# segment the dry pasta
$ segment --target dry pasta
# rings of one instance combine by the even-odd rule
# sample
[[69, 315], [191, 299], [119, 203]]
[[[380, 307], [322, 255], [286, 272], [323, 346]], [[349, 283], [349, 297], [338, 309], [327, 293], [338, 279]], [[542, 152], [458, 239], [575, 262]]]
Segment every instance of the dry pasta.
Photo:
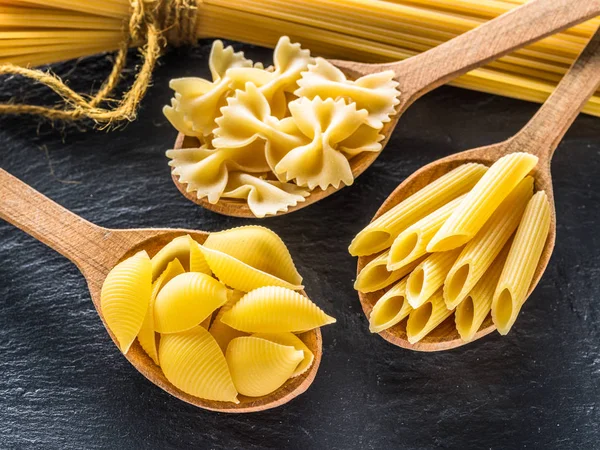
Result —
[[406, 330], [409, 343], [414, 344], [422, 339], [445, 320], [453, 314], [453, 310], [448, 310], [444, 301], [442, 291], [440, 289], [434, 294], [423, 304], [418, 308], [410, 312]]
[[181, 236], [174, 239], [156, 253], [152, 258], [152, 281], [155, 281], [164, 271], [167, 266], [173, 259], [177, 258], [187, 272], [189, 268], [190, 252], [190, 242], [188, 236]]
[[374, 306], [369, 317], [369, 329], [371, 333], [379, 333], [397, 324], [409, 315], [412, 309], [406, 297], [406, 284], [407, 278], [404, 278], [391, 287], [377, 302]]
[[358, 275], [353, 287], [358, 291], [366, 293], [376, 291], [382, 289], [399, 280], [409, 273], [421, 262], [422, 258], [413, 261], [393, 271], [388, 271], [387, 266], [388, 252], [385, 252], [375, 258], [364, 267]]
[[297, 366], [290, 378], [294, 378], [306, 372], [311, 366], [314, 360], [314, 355], [299, 337], [292, 333], [256, 333], [251, 336], [263, 339], [282, 345], [294, 347], [297, 350], [301, 350], [304, 354], [304, 358]]
[[232, 308], [244, 295], [244, 293], [240, 291], [230, 291], [228, 294], [228, 300], [219, 310], [212, 323], [209, 330], [212, 336], [214, 337], [222, 351], [225, 352], [230, 341], [235, 338], [248, 335], [249, 334], [235, 329], [221, 321], [222, 316]]
[[213, 275], [203, 255], [200, 247], [198, 243], [189, 235], [188, 238], [190, 249], [190, 272], [196, 272], [203, 273], [209, 275]]

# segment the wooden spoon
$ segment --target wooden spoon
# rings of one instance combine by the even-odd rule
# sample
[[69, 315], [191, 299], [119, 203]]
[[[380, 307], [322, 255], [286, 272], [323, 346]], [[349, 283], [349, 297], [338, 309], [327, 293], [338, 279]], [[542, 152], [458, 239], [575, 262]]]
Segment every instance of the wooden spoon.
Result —
[[[600, 85], [600, 31], [597, 31], [584, 50], [552, 94], [528, 123], [513, 137], [503, 142], [466, 151], [440, 159], [425, 166], [414, 173], [395, 189], [378, 210], [373, 220], [380, 216], [409, 196], [456, 167], [469, 162], [481, 163], [489, 166], [501, 157], [514, 152], [528, 152], [539, 157], [539, 162], [533, 172], [536, 190], [543, 190], [547, 193], [551, 208], [551, 224], [549, 234], [531, 285], [527, 295], [529, 296], [539, 281], [550, 259], [556, 238], [556, 217], [550, 168], [551, 158], [562, 138], [586, 103]], [[464, 344], [455, 328], [454, 316], [451, 316], [421, 341], [412, 345], [408, 342], [406, 334], [406, 319], [397, 325], [380, 333], [383, 338], [396, 345], [414, 350], [425, 351], [437, 351], [457, 347]], [[365, 314], [369, 317], [375, 303], [384, 293], [380, 291], [371, 293], [358, 293]], [[489, 315], [476, 334], [474, 339], [479, 339], [496, 329]], [[358, 258], [358, 273], [374, 256]]]
[[[100, 294], [103, 283], [108, 273], [117, 263], [141, 250], [146, 250], [151, 257], [175, 237], [188, 234], [202, 244], [208, 236], [207, 232], [177, 229], [137, 229], [119, 230], [103, 228], [89, 222], [62, 207], [0, 168], [0, 217], [16, 226], [60, 253], [74, 263], [82, 273], [87, 281], [93, 303], [112, 340], [118, 346], [115, 336], [107, 327], [100, 306]], [[316, 329], [299, 336], [314, 354], [314, 362], [307, 372], [286, 382], [281, 388], [269, 395], [256, 398], [239, 396], [240, 404], [206, 400], [186, 394], [171, 384], [160, 369], [143, 350], [137, 340], [125, 356], [135, 368], [153, 383], [179, 399], [205, 409], [223, 412], [250, 412], [266, 410], [284, 404], [307, 390], [315, 378], [322, 355], [322, 340], [320, 330]]]
[[[396, 113], [381, 131], [386, 136], [381, 145], [386, 145], [400, 117], [413, 102], [428, 92], [459, 76], [530, 43], [570, 27], [600, 14], [600, 0], [533, 0], [508, 12], [470, 31], [425, 52], [402, 61], [384, 64], [368, 64], [356, 62], [335, 60], [331, 62], [344, 71], [351, 80], [365, 75], [393, 69], [400, 93], [400, 102], [396, 109]], [[177, 177], [172, 175], [173, 180], [180, 191], [185, 197], [207, 209], [229, 216], [255, 218], [245, 201], [233, 199], [221, 199], [215, 204], [209, 203], [207, 199], [198, 199], [195, 192], [186, 192], [187, 184], [180, 183]], [[355, 178], [367, 169], [380, 154], [373, 152], [364, 152], [351, 160], [352, 171]], [[287, 213], [306, 207], [330, 195], [338, 190], [331, 186], [327, 190], [316, 189], [302, 202], [288, 209]], [[200, 145], [198, 139], [179, 134], [174, 149], [197, 147]]]

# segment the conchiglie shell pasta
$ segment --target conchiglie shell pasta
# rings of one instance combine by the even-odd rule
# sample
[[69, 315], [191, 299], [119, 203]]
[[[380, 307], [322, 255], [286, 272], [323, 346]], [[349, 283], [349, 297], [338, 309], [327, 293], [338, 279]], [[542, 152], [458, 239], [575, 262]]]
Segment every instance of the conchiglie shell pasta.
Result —
[[302, 278], [297, 271], [288, 250], [283, 242], [277, 235], [267, 228], [256, 226], [247, 226], [210, 234], [202, 247], [203, 253], [210, 267], [217, 278], [230, 287], [247, 292], [259, 287], [267, 285], [287, 287], [291, 289], [301, 289]]
[[158, 294], [154, 307], [155, 330], [161, 333], [172, 333], [181, 332], [193, 328], [207, 318], [210, 314], [227, 301], [227, 289], [214, 278], [202, 273], [189, 272], [177, 276], [167, 283]]
[[264, 396], [278, 389], [290, 378], [304, 357], [304, 352], [292, 346], [282, 345], [268, 340], [255, 337], [240, 337], [231, 341], [226, 351], [226, 359], [230, 369], [234, 385], [240, 394], [252, 397]]
[[185, 332], [165, 335], [160, 339], [159, 354], [162, 369], [168, 381], [185, 393], [208, 400], [225, 401], [239, 403], [236, 390], [225, 358], [217, 343], [207, 330], [201, 327], [195, 327]]
[[127, 352], [141, 329], [150, 301], [152, 285], [152, 265], [150, 259], [145, 251], [142, 251], [121, 262], [110, 271], [103, 284], [101, 294], [101, 310], [108, 327], [117, 339], [119, 347], [123, 353]]
[[169, 263], [164, 271], [153, 284], [150, 302], [146, 315], [138, 336], [138, 340], [143, 349], [157, 365], [159, 365], [158, 352], [156, 341], [156, 336], [154, 324], [154, 305], [157, 295], [164, 285], [176, 276], [186, 272], [177, 258]]
[[281, 345], [292, 346], [297, 350], [302, 350], [304, 353], [304, 358], [298, 365], [291, 377], [292, 378], [296, 377], [306, 372], [311, 366], [314, 360], [314, 355], [299, 337], [292, 333], [254, 333], [252, 337], [262, 338]]
[[190, 272], [197, 272], [206, 274], [211, 275], [212, 273], [204, 257], [199, 244], [188, 235], [189, 240], [190, 252]]
[[209, 330], [217, 342], [224, 354], [230, 341], [235, 338], [248, 335], [249, 334], [232, 328], [221, 321], [222, 316], [232, 308], [232, 307], [246, 294], [240, 291], [230, 291], [228, 294], [228, 298], [227, 303], [220, 308]]
[[257, 332], [302, 332], [329, 324], [334, 323], [336, 320], [326, 314], [308, 298], [292, 290], [274, 286], [269, 286], [256, 289], [247, 294], [227, 312], [221, 318], [222, 322], [238, 330], [252, 333]]
[[152, 259], [152, 281], [156, 280], [164, 271], [169, 262], [176, 258], [180, 261], [186, 271], [189, 270], [190, 246], [188, 235], [181, 236], [174, 239], [157, 252]]

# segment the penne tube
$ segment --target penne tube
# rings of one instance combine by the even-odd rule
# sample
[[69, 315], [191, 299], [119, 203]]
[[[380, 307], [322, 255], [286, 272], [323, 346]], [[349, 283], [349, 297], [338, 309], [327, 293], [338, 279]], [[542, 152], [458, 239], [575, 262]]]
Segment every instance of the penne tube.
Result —
[[349, 247], [350, 254], [354, 256], [361, 256], [373, 254], [388, 248], [399, 234], [411, 225], [456, 198], [471, 190], [487, 170], [486, 166], [479, 164], [472, 163], [462, 165], [439, 178], [407, 198], [365, 227], [353, 240]]
[[417, 222], [398, 235], [391, 246], [387, 262], [387, 268], [391, 271], [403, 266], [413, 261], [427, 253], [426, 248], [431, 239], [441, 227], [460, 203], [464, 195], [455, 199]]
[[449, 309], [453, 309], [463, 301], [492, 263], [517, 228], [520, 222], [528, 202], [532, 198], [534, 181], [532, 177], [528, 176], [520, 182], [518, 186], [510, 193], [488, 220], [483, 227], [472, 240], [468, 242], [448, 274], [444, 284], [444, 298]]
[[407, 336], [409, 343], [414, 344], [422, 339], [435, 328], [451, 315], [455, 312], [447, 309], [443, 297], [441, 288], [426, 302], [418, 308], [413, 310], [409, 315], [407, 326]]
[[354, 289], [360, 292], [367, 293], [376, 291], [382, 289], [399, 280], [408, 274], [419, 264], [421, 260], [414, 261], [394, 271], [388, 271], [386, 265], [388, 252], [384, 252], [366, 265], [358, 275], [354, 285]]
[[497, 160], [467, 195], [461, 204], [448, 219], [432, 239], [427, 248], [428, 252], [446, 251], [463, 245], [476, 235], [500, 204], [520, 182], [537, 164], [538, 158], [534, 155], [527, 153], [520, 152], [507, 155]]
[[551, 209], [547, 196], [544, 191], [539, 191], [532, 197], [527, 206], [511, 247], [493, 298], [492, 309], [492, 318], [500, 334], [506, 335], [514, 323], [522, 305], [524, 303], [547, 238], [551, 220]]
[[385, 293], [377, 302], [374, 306], [369, 317], [369, 329], [371, 333], [378, 333], [395, 325], [408, 316], [412, 309], [408, 302], [405, 294], [407, 278], [403, 278]]
[[426, 302], [436, 291], [442, 287], [449, 271], [459, 256], [462, 249], [455, 249], [447, 252], [442, 252], [431, 254], [416, 267], [408, 277], [406, 293], [409, 303], [413, 308], [417, 308]]
[[464, 342], [470, 342], [480, 328], [486, 318], [490, 313], [493, 298], [496, 287], [504, 266], [510, 247], [510, 240], [504, 247], [492, 264], [477, 283], [466, 298], [457, 306], [455, 314], [455, 323], [458, 332]]

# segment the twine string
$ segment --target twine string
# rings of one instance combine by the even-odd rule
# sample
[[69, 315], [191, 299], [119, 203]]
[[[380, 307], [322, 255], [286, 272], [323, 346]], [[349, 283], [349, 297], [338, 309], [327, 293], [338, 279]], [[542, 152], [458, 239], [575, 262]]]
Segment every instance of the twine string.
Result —
[[[101, 126], [109, 126], [114, 123], [124, 121], [134, 121], [138, 107], [150, 84], [152, 73], [162, 50], [167, 42], [178, 45], [195, 43], [196, 37], [196, 29], [197, 7], [196, 0], [131, 0], [132, 13], [123, 40], [117, 53], [110, 73], [93, 97], [87, 98], [71, 89], [54, 73], [25, 68], [11, 64], [0, 65], [0, 75], [14, 75], [24, 77], [45, 85], [57, 94], [63, 101], [63, 107], [51, 107], [23, 104], [0, 104], [0, 114], [28, 114], [40, 116], [50, 120], [76, 121], [89, 118]], [[140, 51], [142, 63], [130, 88], [123, 95], [120, 100], [114, 102], [112, 107], [100, 107], [102, 103], [110, 100], [109, 96], [118, 84], [127, 62], [127, 52], [132, 43], [143, 42]]]

